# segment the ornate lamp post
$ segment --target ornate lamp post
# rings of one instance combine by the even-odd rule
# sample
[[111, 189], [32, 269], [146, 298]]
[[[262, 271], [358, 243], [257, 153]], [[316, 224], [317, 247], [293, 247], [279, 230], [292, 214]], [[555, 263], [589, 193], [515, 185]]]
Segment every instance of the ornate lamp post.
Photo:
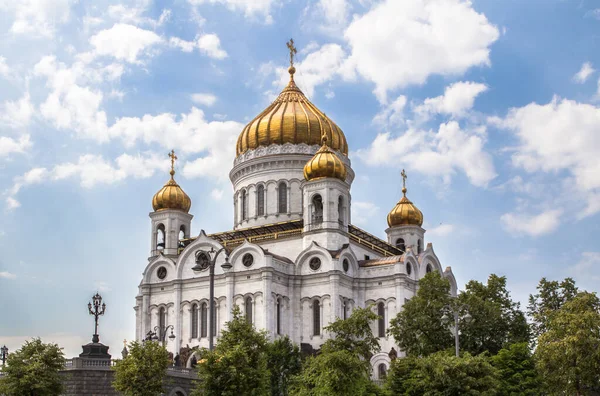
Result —
[[[447, 309], [453, 314], [454, 323], [455, 349], [455, 356], [459, 358], [459, 317], [460, 313], [464, 311], [469, 309], [469, 306], [465, 304], [458, 305], [456, 304], [449, 304], [444, 307]], [[463, 317], [467, 322], [471, 320], [471, 315], [467, 312]]]
[[171, 329], [171, 334], [169, 335], [169, 339], [172, 340], [176, 338], [173, 332], [174, 330], [174, 325], [169, 325], [162, 328], [158, 325], [154, 327], [154, 331], [149, 331], [143, 341], [162, 341], [163, 347], [166, 338], [166, 334], [169, 329]]
[[89, 314], [95, 316], [95, 328], [92, 340], [93, 343], [99, 343], [98, 326], [98, 317], [105, 314], [106, 303], [102, 303], [102, 298], [97, 292], [92, 298], [93, 303], [89, 301], [88, 306]]
[[[214, 342], [213, 341], [214, 334], [213, 334], [214, 304], [214, 272], [216, 260], [220, 253], [225, 251], [225, 247], [216, 251], [211, 247], [210, 251], [198, 251], [196, 254], [196, 265], [191, 269], [195, 271], [202, 271], [208, 268], [210, 269], [209, 276], [209, 314], [210, 318], [209, 335], [209, 350], [212, 351]], [[228, 270], [232, 268], [232, 266], [229, 262], [229, 257], [226, 252], [225, 261], [221, 266], [224, 270]]]
[[6, 360], [8, 356], [8, 349], [5, 344], [4, 346], [0, 348], [1, 357], [2, 361], [2, 366], [4, 367]]

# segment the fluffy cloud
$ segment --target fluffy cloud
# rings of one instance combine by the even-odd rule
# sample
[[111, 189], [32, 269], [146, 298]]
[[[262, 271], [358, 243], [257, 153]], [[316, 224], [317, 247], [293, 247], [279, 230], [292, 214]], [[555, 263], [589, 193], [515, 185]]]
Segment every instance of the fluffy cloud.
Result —
[[352, 203], [351, 212], [352, 210], [352, 223], [359, 225], [366, 225], [370, 219], [376, 216], [379, 211], [379, 207], [371, 202], [366, 202], [356, 201]]
[[3, 124], [13, 128], [22, 128], [28, 125], [34, 112], [33, 104], [31, 102], [29, 93], [25, 93], [25, 95], [20, 99], [16, 101], [7, 101], [0, 105], [0, 124]]
[[580, 261], [569, 269], [569, 273], [573, 274], [577, 281], [585, 284], [590, 283], [592, 287], [598, 289], [598, 283], [600, 280], [600, 252], [583, 252]]
[[391, 90], [411, 84], [423, 84], [430, 75], [460, 75], [473, 66], [486, 66], [490, 64], [489, 56], [490, 46], [499, 36], [498, 29], [488, 21], [484, 14], [477, 13], [469, 0], [407, 0], [403, 1], [387, 0], [374, 6], [369, 12], [353, 20], [344, 34], [352, 52], [343, 68], [346, 78], [353, 78], [358, 74], [375, 84], [375, 93], [381, 102], [387, 102], [387, 93]]
[[522, 213], [507, 213], [501, 216], [501, 220], [506, 230], [520, 235], [525, 234], [535, 237], [552, 232], [559, 226], [562, 211], [557, 209], [545, 211], [537, 215], [530, 215]]
[[57, 25], [67, 22], [70, 16], [70, 8], [77, 0], [0, 0], [0, 9], [9, 12], [14, 13], [14, 19], [10, 29], [11, 33], [16, 34], [31, 34], [45, 36], [53, 36], [55, 32]]
[[8, 137], [4, 136], [0, 136], [0, 159], [8, 156], [13, 153], [23, 153], [28, 150], [31, 146], [30, 135], [22, 135], [19, 139], [15, 139]]
[[10, 68], [6, 63], [6, 58], [1, 56], [0, 57], [0, 76], [2, 76], [7, 77], [10, 72]]
[[455, 227], [451, 224], [441, 224], [436, 227], [427, 230], [428, 235], [433, 236], [437, 236], [444, 237], [452, 233], [455, 229]]
[[348, 17], [349, 7], [347, 0], [319, 0], [318, 5], [319, 10], [323, 13], [327, 22], [334, 25], [341, 25], [345, 23]]
[[5, 271], [0, 271], [0, 279], [16, 279], [17, 276], [15, 274]]
[[184, 52], [191, 52], [196, 48], [198, 48], [200, 52], [205, 54], [210, 57], [216, 59], [223, 59], [227, 56], [227, 52], [222, 49], [221, 46], [219, 37], [215, 34], [204, 34], [196, 37], [195, 41], [188, 41], [175, 37], [170, 38], [169, 44], [173, 47], [179, 48]]
[[395, 137], [388, 133], [379, 134], [374, 140], [369, 148], [357, 151], [358, 157], [367, 164], [373, 166], [383, 165], [388, 166], [404, 167], [429, 175], [443, 177], [446, 182], [450, 181], [452, 175], [457, 171], [464, 172], [472, 184], [478, 186], [486, 186], [496, 175], [491, 155], [484, 150], [485, 134], [484, 130], [462, 130], [456, 121], [441, 124], [437, 132], [410, 128], [403, 133]]
[[223, 198], [224, 192], [222, 189], [213, 189], [211, 192], [211, 197], [215, 200], [219, 201]]
[[233, 11], [242, 11], [246, 15], [244, 16], [254, 18], [260, 15], [265, 16], [264, 23], [272, 23], [272, 17], [270, 14], [272, 6], [279, 1], [275, 0], [187, 0], [192, 5], [201, 5], [206, 3], [215, 4], [222, 4]]
[[90, 43], [93, 48], [91, 55], [92, 58], [100, 56], [108, 56], [131, 63], [139, 63], [138, 57], [143, 54], [148, 56], [152, 47], [162, 42], [162, 38], [152, 31], [143, 29], [129, 24], [117, 23], [113, 27], [101, 31], [90, 38]]
[[428, 98], [420, 105], [415, 108], [415, 112], [426, 116], [429, 114], [446, 114], [455, 117], [460, 117], [473, 107], [475, 99], [479, 94], [485, 92], [488, 87], [484, 84], [469, 82], [456, 82], [445, 88], [444, 95], [433, 98]]
[[208, 93], [197, 93], [191, 95], [191, 98], [193, 102], [199, 105], [209, 106], [210, 107], [211, 106], [216, 102], [217, 98], [215, 95]]
[[588, 203], [587, 207], [580, 215], [585, 216], [600, 212], [600, 162], [597, 157], [600, 152], [600, 139], [598, 139], [598, 125], [600, 125], [600, 108], [592, 105], [555, 97], [551, 102], [543, 105], [531, 103], [523, 107], [510, 109], [506, 117], [502, 119], [490, 119], [491, 123], [513, 132], [519, 141], [512, 158], [513, 165], [531, 173], [540, 171], [550, 173], [565, 172], [573, 177], [576, 188]]
[[580, 70], [573, 76], [573, 80], [578, 83], [583, 83], [587, 80], [589, 76], [595, 72], [595, 70], [590, 62], [585, 62], [582, 66]]
[[404, 124], [404, 110], [407, 103], [407, 99], [405, 95], [401, 95], [388, 105], [384, 106], [382, 110], [374, 117], [373, 122], [380, 125], [385, 126], [396, 126]]

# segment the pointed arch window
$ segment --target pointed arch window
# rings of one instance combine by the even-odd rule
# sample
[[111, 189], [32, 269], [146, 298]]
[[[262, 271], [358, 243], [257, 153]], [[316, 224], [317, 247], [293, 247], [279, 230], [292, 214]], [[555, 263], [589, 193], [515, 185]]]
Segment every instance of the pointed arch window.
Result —
[[165, 227], [162, 223], [157, 226], [156, 239], [156, 250], [163, 250], [165, 247]]
[[265, 189], [264, 185], [259, 185], [257, 188], [257, 215], [262, 216], [265, 214]]
[[287, 213], [288, 204], [287, 199], [287, 187], [286, 183], [282, 182], [281, 182], [278, 187], [278, 213]]
[[242, 213], [242, 220], [247, 220], [248, 218], [248, 203], [247, 194], [246, 190], [242, 190], [241, 195], [241, 201], [242, 209], [241, 207]]
[[191, 338], [198, 338], [198, 306], [197, 304], [193, 304], [191, 310]]
[[396, 248], [397, 248], [403, 252], [405, 252], [406, 251], [405, 242], [403, 238], [398, 238], [396, 241]]
[[348, 306], [347, 301], [348, 300], [344, 299], [342, 304], [343, 314], [343, 320], [346, 320], [347, 318], [347, 314]]
[[314, 300], [312, 306], [313, 304], [313, 335], [319, 335], [321, 334], [320, 313], [320, 304], [318, 300]]
[[245, 300], [245, 313], [246, 319], [248, 323], [253, 323], [252, 301], [252, 299], [251, 297], [247, 297]]
[[417, 251], [419, 255], [423, 250], [422, 241], [420, 238], [417, 243]]
[[385, 364], [384, 363], [380, 363], [378, 367], [378, 378], [381, 380], [386, 378], [387, 374], [387, 369]]
[[426, 269], [426, 273], [431, 273], [432, 271], [432, 266], [429, 264], [427, 264]]
[[207, 303], [202, 303], [201, 308], [200, 314], [201, 318], [201, 337], [207, 337], [207, 309]]
[[323, 222], [323, 203], [321, 195], [317, 194], [312, 198], [313, 211], [312, 222], [314, 224], [319, 224]]
[[277, 299], [276, 308], [276, 334], [279, 335], [281, 334], [281, 299]]
[[378, 337], [385, 337], [385, 307], [383, 302], [381, 302], [377, 304], [378, 326]]

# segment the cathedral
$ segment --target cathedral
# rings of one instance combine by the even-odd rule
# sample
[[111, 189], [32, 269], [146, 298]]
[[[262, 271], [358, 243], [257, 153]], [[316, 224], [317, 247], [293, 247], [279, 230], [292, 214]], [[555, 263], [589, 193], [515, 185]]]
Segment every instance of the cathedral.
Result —
[[239, 306], [242, 313], [256, 328], [266, 330], [272, 339], [287, 335], [305, 351], [317, 350], [328, 337], [324, 327], [337, 318], [347, 318], [356, 307], [371, 307], [380, 318], [372, 324], [374, 334], [380, 338], [381, 351], [371, 358], [372, 378], [377, 379], [383, 377], [398, 346], [386, 331], [390, 321], [416, 292], [418, 280], [430, 271], [437, 271], [450, 281], [452, 293], [456, 295], [457, 285], [450, 268], [443, 269], [431, 243], [425, 242], [422, 212], [407, 198], [406, 173], [402, 172], [404, 182], [403, 195], [387, 216], [387, 240], [383, 240], [352, 224], [350, 188], [355, 177], [348, 154], [348, 143], [340, 127], [309, 101], [294, 81], [293, 42], [290, 46], [289, 82], [273, 103], [246, 125], [237, 139], [235, 160], [229, 175], [233, 188], [234, 217], [232, 230], [209, 234], [202, 231], [196, 236], [191, 235], [191, 199], [176, 182], [174, 168], [175, 154], [171, 152], [171, 178], [152, 198], [150, 256], [142, 276], [136, 301], [136, 340], [141, 341], [153, 330], [164, 341], [167, 349], [175, 355], [183, 348], [198, 346], [208, 348], [218, 341], [220, 333], [231, 318], [232, 307]]

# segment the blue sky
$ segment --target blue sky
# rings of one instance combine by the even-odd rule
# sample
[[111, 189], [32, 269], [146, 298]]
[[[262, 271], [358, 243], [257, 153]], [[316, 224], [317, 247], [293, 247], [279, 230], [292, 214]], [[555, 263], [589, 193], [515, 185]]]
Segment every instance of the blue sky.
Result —
[[408, 196], [424, 212], [426, 235], [443, 263], [452, 267], [461, 286], [471, 279], [485, 280], [490, 273], [507, 275], [513, 296], [524, 302], [542, 276], [559, 279], [572, 275], [582, 288], [600, 290], [600, 71], [600, 5], [595, 1], [327, 0], [201, 0], [151, 1], [0, 0], [0, 139], [0, 341], [14, 351], [26, 337], [37, 336], [63, 345], [68, 356], [75, 355], [90, 338], [94, 326], [85, 304], [98, 289], [108, 305], [100, 324], [101, 339], [117, 354], [123, 339], [134, 335], [134, 300], [149, 251], [151, 196], [168, 180], [168, 151], [175, 149], [179, 158], [176, 178], [192, 199], [193, 233], [226, 231], [232, 227], [232, 189], [228, 179], [238, 133], [285, 85], [288, 54], [284, 43], [293, 36], [298, 48], [296, 81], [306, 94], [346, 132], [356, 176], [353, 186], [353, 223], [383, 238], [387, 214], [401, 195], [400, 169], [408, 170]]

